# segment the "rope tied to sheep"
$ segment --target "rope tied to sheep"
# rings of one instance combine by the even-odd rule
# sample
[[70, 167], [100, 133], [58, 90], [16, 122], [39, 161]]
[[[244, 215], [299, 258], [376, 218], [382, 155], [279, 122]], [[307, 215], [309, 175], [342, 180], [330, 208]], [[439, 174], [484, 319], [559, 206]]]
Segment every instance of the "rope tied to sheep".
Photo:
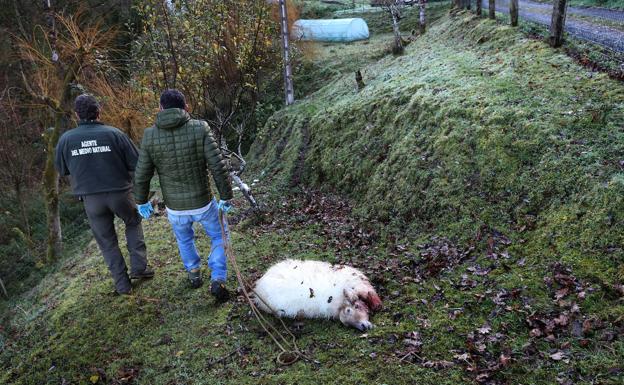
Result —
[[[270, 306], [247, 282], [243, 276], [238, 266], [234, 253], [233, 253], [230, 240], [225, 231], [225, 226], [227, 223], [227, 218], [223, 210], [219, 209], [219, 220], [225, 253], [235, 273], [237, 280], [245, 298], [249, 305], [255, 317], [262, 328], [278, 347], [281, 351], [276, 358], [276, 362], [281, 365], [290, 365], [300, 359], [304, 359], [308, 361], [313, 361], [303, 353], [296, 344], [296, 338], [276, 312]], [[266, 319], [251, 298], [250, 291], [266, 306], [276, 315], [287, 334], [291, 339], [290, 341], [270, 322]]]

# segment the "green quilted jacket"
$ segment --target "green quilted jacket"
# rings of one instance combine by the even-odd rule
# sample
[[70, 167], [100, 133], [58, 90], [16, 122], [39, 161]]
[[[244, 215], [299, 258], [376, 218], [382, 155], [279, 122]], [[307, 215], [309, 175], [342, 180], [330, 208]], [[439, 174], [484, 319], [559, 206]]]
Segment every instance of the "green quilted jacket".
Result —
[[185, 109], [171, 108], [160, 111], [157, 116], [155, 125], [145, 130], [140, 149], [139, 157], [134, 176], [134, 193], [136, 202], [140, 204], [147, 203], [151, 180], [155, 171], [158, 173], [164, 201], [166, 206], [174, 210], [188, 210], [200, 208], [208, 204], [213, 198], [210, 188], [208, 170], [212, 174], [221, 200], [232, 199], [232, 190], [227, 170], [220, 151], [208, 125], [205, 121], [191, 119]]

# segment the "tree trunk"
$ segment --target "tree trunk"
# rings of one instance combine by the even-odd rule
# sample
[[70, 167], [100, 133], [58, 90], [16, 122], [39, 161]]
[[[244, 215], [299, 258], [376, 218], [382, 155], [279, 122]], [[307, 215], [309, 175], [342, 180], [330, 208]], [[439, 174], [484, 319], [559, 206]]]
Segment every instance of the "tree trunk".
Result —
[[466, 9], [469, 10], [471, 9], [471, 0], [466, 0]]
[[399, 17], [398, 10], [395, 6], [391, 6], [390, 11], [392, 18], [392, 24], [394, 36], [394, 41], [393, 54], [399, 54], [403, 53], [404, 48], [403, 47], [401, 35], [398, 23], [399, 21]]
[[279, 0], [280, 12], [282, 40], [282, 45], [284, 65], [284, 77], [285, 99], [285, 104], [290, 105], [294, 103], [294, 89], [290, 59], [289, 44], [288, 14], [286, 7], [286, 0]]
[[563, 35], [565, 23], [566, 13], [566, 6], [567, 0], [555, 0], [554, 2], [550, 30], [550, 45], [553, 47], [560, 47], [563, 43]]
[[55, 149], [57, 143], [60, 136], [62, 121], [62, 112], [57, 111], [55, 114], [55, 123], [53, 129], [47, 133], [47, 143], [46, 160], [43, 178], [43, 183], [47, 213], [47, 223], [48, 237], [47, 244], [46, 261], [50, 262], [55, 260], [59, 257], [62, 250], [62, 232], [60, 220], [59, 197], [59, 176], [54, 167]]
[[71, 83], [76, 79], [76, 72], [80, 67], [81, 58], [77, 58], [69, 67], [63, 68], [65, 75], [62, 85], [63, 89], [61, 97], [54, 109], [54, 126], [51, 131], [46, 134], [46, 160], [43, 178], [43, 183], [47, 213], [47, 224], [48, 234], [46, 258], [47, 261], [54, 261], [59, 257], [62, 250], [62, 232], [60, 219], [59, 196], [59, 176], [54, 166], [56, 147], [62, 131], [67, 127], [69, 122], [66, 111], [70, 111], [71, 93]]
[[478, 18], [482, 16], [482, 1], [484, 0], [476, 0], [476, 8], [475, 12]]
[[489, 0], [488, 11], [489, 9], [489, 18], [495, 20], [495, 0]]
[[131, 18], [132, 4], [132, 0], [120, 0], [120, 13], [123, 20], [126, 21], [130, 19]]
[[518, 26], [518, 0], [510, 0], [510, 10], [511, 26], [515, 26], [514, 27]]
[[424, 34], [426, 30], [425, 9], [425, 4], [426, 6], [425, 0], [420, 0], [419, 3], [419, 30], [420, 34]]

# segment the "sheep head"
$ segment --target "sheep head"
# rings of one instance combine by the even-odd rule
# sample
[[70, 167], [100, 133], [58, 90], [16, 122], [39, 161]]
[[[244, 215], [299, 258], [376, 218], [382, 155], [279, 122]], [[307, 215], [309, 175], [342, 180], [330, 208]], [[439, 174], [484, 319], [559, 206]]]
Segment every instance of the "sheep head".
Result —
[[354, 327], [361, 331], [365, 331], [373, 328], [373, 324], [369, 320], [370, 309], [365, 302], [359, 299], [352, 301], [346, 298], [339, 311], [339, 318], [342, 323], [347, 326]]

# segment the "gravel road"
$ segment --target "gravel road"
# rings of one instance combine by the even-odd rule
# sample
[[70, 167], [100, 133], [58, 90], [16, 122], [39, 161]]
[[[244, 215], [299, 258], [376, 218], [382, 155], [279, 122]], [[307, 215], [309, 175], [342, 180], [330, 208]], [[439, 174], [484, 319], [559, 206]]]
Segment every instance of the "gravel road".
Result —
[[[568, 33], [578, 38], [597, 43], [613, 50], [620, 52], [624, 52], [624, 31], [615, 28], [601, 23], [601, 19], [606, 21], [611, 24], [615, 24], [624, 28], [624, 11], [604, 9], [605, 8], [585, 8], [569, 7], [565, 28]], [[551, 21], [552, 5], [548, 4], [524, 0], [519, 0], [519, 12], [520, 18], [549, 26]], [[509, 14], [509, 0], [496, 0], [496, 11]], [[488, 0], [482, 0], [483, 8], [488, 9]], [[590, 17], [594, 20], [584, 20], [577, 17]]]

